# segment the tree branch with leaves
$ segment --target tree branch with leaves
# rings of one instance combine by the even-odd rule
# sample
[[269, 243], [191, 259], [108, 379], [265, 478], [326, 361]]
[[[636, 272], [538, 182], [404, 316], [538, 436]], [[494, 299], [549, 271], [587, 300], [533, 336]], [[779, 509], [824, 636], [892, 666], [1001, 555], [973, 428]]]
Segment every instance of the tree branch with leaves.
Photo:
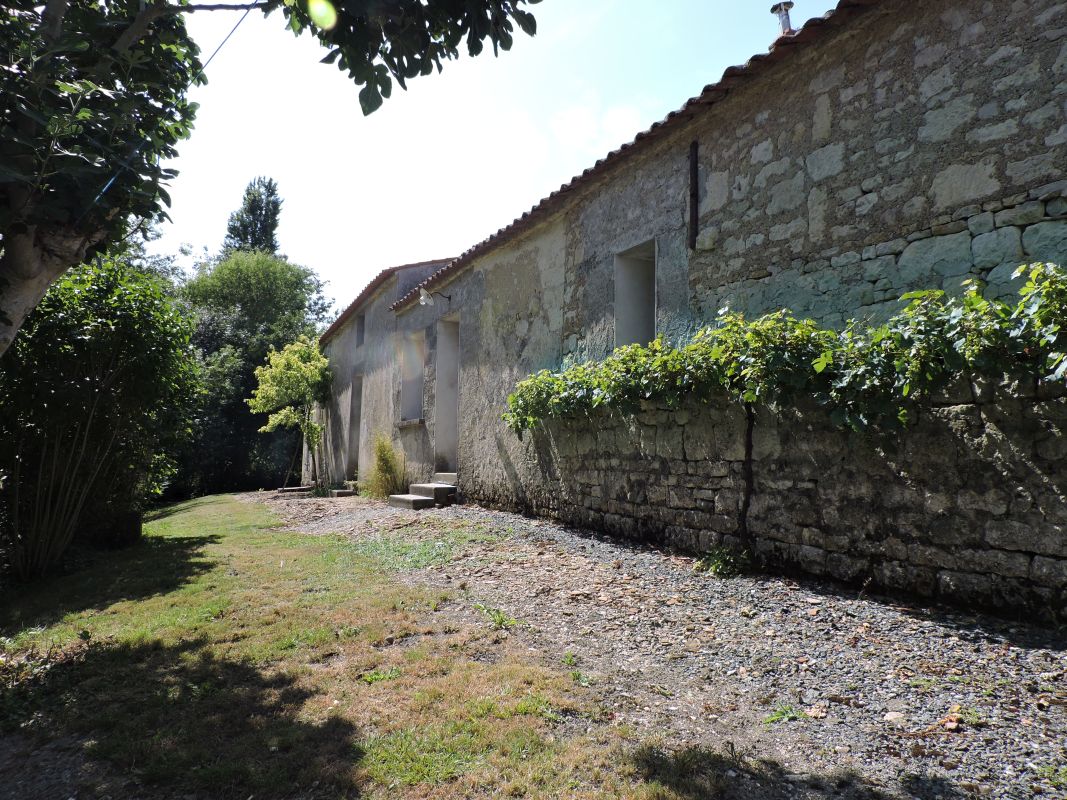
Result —
[[178, 173], [162, 165], [177, 155], [176, 146], [191, 133], [197, 105], [187, 98], [190, 88], [204, 82], [198, 48], [185, 27], [184, 14], [195, 11], [279, 11], [293, 33], [311, 32], [329, 51], [323, 61], [336, 64], [360, 86], [359, 101], [365, 115], [373, 112], [390, 95], [394, 81], [404, 88], [409, 79], [441, 70], [444, 61], [457, 58], [464, 41], [467, 54], [478, 55], [488, 39], [494, 51], [510, 49], [516, 27], [531, 35], [536, 31], [533, 17], [521, 7], [539, 0], [267, 0], [259, 3], [187, 3], [158, 0], [47, 0], [13, 0], [0, 8], [0, 224], [0, 357], [6, 352], [27, 315], [64, 271], [108, 249], [129, 233], [130, 220], [165, 219], [169, 199], [163, 186]]

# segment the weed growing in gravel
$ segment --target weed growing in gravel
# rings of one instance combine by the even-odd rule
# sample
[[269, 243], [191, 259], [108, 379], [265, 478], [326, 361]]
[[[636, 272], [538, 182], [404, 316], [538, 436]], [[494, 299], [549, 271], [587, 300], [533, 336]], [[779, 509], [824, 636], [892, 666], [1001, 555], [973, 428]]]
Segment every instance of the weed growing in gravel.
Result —
[[1039, 778], [1047, 782], [1054, 788], [1067, 788], [1067, 765], [1058, 767], [1051, 765], [1046, 765], [1041, 767], [1036, 771]]
[[908, 681], [908, 686], [911, 688], [918, 689], [922, 691], [928, 691], [934, 688], [938, 685], [938, 680], [934, 678], [913, 678]]
[[695, 569], [699, 571], [706, 572], [716, 577], [725, 578], [738, 577], [751, 569], [751, 558], [746, 551], [731, 547], [720, 546], [711, 549], [696, 562]]
[[563, 655], [562, 662], [565, 666], [575, 667], [577, 666], [578, 660], [574, 653], [568, 651]]
[[481, 612], [489, 621], [492, 628], [498, 630], [509, 630], [518, 624], [518, 620], [510, 616], [502, 610], [497, 608], [487, 606], [481, 603], [476, 603], [474, 608]]
[[571, 672], [570, 675], [572, 681], [584, 687], [589, 687], [592, 681], [589, 676], [576, 669]]
[[985, 726], [987, 722], [976, 709], [969, 707], [961, 707], [957, 713], [959, 720], [969, 727], [980, 727]]
[[401, 670], [396, 666], [386, 670], [380, 670], [376, 669], [362, 674], [359, 677], [360, 680], [369, 685], [384, 681], [396, 679], [401, 676]]
[[804, 712], [791, 705], [779, 704], [769, 715], [764, 718], [763, 722], [768, 725], [777, 723], [799, 721], [804, 719], [808, 716]]
[[413, 539], [398, 535], [385, 535], [373, 538], [359, 539], [352, 542], [353, 554], [360, 557], [374, 559], [384, 570], [393, 571], [413, 570], [446, 564], [461, 550], [470, 545], [492, 540], [487, 534], [469, 525], [459, 524], [435, 531], [432, 539]]

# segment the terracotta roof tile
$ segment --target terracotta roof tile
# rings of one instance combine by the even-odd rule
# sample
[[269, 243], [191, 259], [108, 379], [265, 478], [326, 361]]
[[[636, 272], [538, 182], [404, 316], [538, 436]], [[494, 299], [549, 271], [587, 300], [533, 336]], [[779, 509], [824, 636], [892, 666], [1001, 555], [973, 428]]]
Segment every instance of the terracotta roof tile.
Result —
[[351, 316], [359, 307], [367, 299], [391, 276], [401, 270], [420, 267], [443, 267], [455, 259], [437, 259], [433, 260], [395, 266], [387, 268], [378, 273], [364, 288], [360, 293], [339, 315], [336, 319], [319, 338], [320, 346], [324, 346], [345, 324]]

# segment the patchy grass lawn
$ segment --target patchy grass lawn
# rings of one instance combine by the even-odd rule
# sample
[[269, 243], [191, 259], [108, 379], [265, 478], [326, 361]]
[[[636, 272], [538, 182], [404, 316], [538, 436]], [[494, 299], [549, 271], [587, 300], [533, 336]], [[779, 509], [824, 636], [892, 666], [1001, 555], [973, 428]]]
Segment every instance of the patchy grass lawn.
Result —
[[508, 630], [490, 623], [458, 630], [435, 616], [443, 604], [461, 601], [445, 592], [403, 585], [394, 570], [448, 560], [454, 551], [487, 535], [473, 527], [442, 530], [439, 545], [407, 544], [402, 535], [365, 545], [337, 535], [312, 536], [282, 531], [265, 507], [217, 496], [174, 506], [155, 516], [140, 546], [103, 556], [80, 571], [5, 598], [0, 615], [0, 727], [46, 742], [64, 737], [80, 742], [87, 756], [117, 774], [132, 775], [156, 796], [257, 797], [692, 797], [712, 788], [706, 781], [707, 759], [683, 774], [656, 750], [639, 749], [599, 711], [595, 691], [575, 680], [568, 664], [539, 664]]

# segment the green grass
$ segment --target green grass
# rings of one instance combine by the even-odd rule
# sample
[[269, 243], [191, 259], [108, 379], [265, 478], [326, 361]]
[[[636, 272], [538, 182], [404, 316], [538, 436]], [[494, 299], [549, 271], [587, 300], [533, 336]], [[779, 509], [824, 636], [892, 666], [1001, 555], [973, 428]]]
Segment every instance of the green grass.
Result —
[[[139, 546], [91, 557], [84, 568], [0, 599], [0, 729], [45, 742], [58, 737], [81, 743], [86, 756], [111, 771], [172, 792], [224, 798], [287, 797], [294, 786], [315, 787], [308, 797], [425, 797], [428, 793], [560, 797], [668, 797], [634, 770], [623, 770], [625, 741], [608, 729], [599, 739], [558, 737], [556, 730], [566, 716], [592, 718], [595, 701], [563, 671], [537, 665], [525, 644], [476, 626], [458, 628], [437, 611], [450, 594], [397, 581], [396, 572], [446, 562], [463, 549], [500, 540], [483, 526], [433, 519], [371, 540], [287, 532], [264, 506], [216, 496], [173, 506], [151, 518]], [[487, 619], [505, 629], [517, 624], [507, 613], [486, 608]], [[492, 659], [484, 659], [486, 647], [498, 648]]]
[[501, 538], [486, 532], [483, 527], [459, 521], [449, 520], [444, 524], [430, 524], [430, 538], [414, 539], [408, 535], [386, 535], [373, 538], [357, 539], [351, 546], [352, 555], [365, 559], [373, 560], [382, 569], [392, 571], [419, 569], [446, 564], [462, 549], [471, 545], [492, 542]]
[[234, 799], [292, 797], [295, 786], [310, 800], [473, 797], [688, 799], [719, 783], [736, 762], [709, 755], [646, 747], [632, 729], [612, 724], [599, 687], [577, 670], [578, 658], [560, 653], [531, 653], [532, 641], [503, 610], [485, 608], [490, 625], [514, 631], [507, 637], [483, 624], [463, 625], [446, 614], [449, 593], [415, 583], [396, 572], [446, 560], [470, 545], [490, 548], [500, 537], [483, 527], [430, 517], [374, 540], [287, 532], [264, 506], [216, 496], [170, 507], [146, 524], [146, 540], [130, 549], [98, 555], [77, 571], [0, 598], [0, 732], [18, 731], [40, 755], [52, 739], [77, 744], [97, 768], [86, 773], [130, 777], [146, 785], [139, 794]]
[[437, 785], [454, 779], [469, 772], [485, 751], [480, 745], [480, 738], [470, 724], [425, 730], [404, 730], [371, 739], [367, 742], [366, 771], [372, 778], [382, 783], [398, 783], [406, 785], [426, 784]]

